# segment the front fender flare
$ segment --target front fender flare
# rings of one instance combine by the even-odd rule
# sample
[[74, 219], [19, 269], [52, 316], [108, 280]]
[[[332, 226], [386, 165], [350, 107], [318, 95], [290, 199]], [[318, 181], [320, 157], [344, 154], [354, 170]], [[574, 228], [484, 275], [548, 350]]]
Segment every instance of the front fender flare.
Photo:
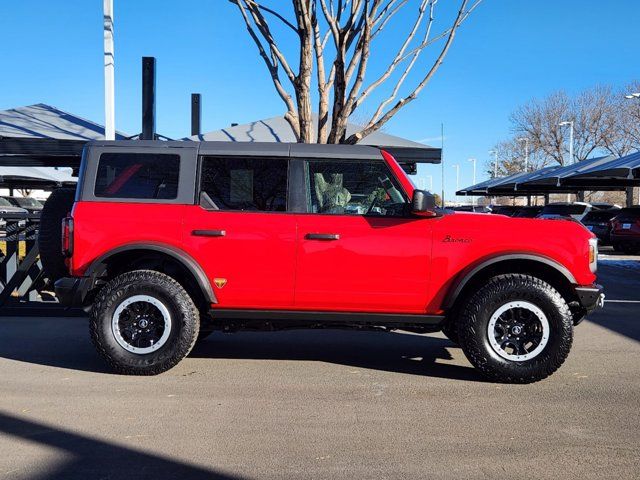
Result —
[[489, 258], [485, 258], [460, 272], [449, 289], [447, 294], [443, 303], [443, 309], [450, 309], [454, 304], [460, 294], [465, 287], [477, 273], [490, 266], [504, 261], [521, 260], [536, 261], [554, 269], [572, 284], [577, 284], [576, 280], [572, 273], [565, 267], [561, 264], [554, 260], [544, 256], [534, 254], [518, 253], [511, 253], [509, 254], [501, 254], [493, 256]]

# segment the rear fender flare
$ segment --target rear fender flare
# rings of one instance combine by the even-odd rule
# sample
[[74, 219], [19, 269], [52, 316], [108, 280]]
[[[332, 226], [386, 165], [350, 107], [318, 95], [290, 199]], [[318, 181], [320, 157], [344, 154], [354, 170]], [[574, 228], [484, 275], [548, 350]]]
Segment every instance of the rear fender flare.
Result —
[[137, 250], [158, 252], [171, 257], [188, 270], [196, 281], [205, 299], [210, 303], [216, 304], [218, 302], [210, 282], [205, 272], [195, 260], [188, 254], [179, 248], [163, 244], [153, 243], [135, 243], [115, 248], [102, 255], [92, 262], [84, 275], [94, 278], [99, 277], [103, 272], [107, 261], [114, 256], [124, 252]]

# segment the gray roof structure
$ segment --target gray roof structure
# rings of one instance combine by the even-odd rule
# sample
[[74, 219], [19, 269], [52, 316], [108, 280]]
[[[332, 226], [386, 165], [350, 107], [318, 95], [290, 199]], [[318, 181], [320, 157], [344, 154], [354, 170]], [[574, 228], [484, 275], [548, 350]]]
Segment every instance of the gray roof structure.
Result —
[[[104, 139], [104, 127], [98, 124], [48, 105], [41, 103], [37, 104], [0, 111], [0, 137], [19, 138], [33, 138], [67, 140], [93, 140]], [[127, 135], [117, 131], [116, 139], [126, 139]]]
[[540, 195], [548, 193], [569, 193], [590, 190], [604, 191], [609, 190], [621, 190], [626, 187], [640, 185], [640, 151], [620, 158], [616, 158], [612, 156], [604, 156], [588, 159], [566, 166], [551, 166], [529, 173], [520, 173], [497, 179], [491, 179], [458, 191], [456, 195], [476, 195], [511, 196]]
[[607, 162], [590, 165], [590, 168], [582, 169], [571, 178], [571, 182], [577, 181], [582, 182], [596, 181], [601, 182], [606, 181], [619, 182], [626, 179], [630, 185], [638, 185], [640, 182], [640, 152], [633, 153]]
[[[245, 142], [296, 143], [296, 137], [291, 127], [284, 117], [273, 117], [267, 119], [255, 121], [185, 138], [184, 140], [205, 141]], [[441, 149], [382, 132], [377, 130], [361, 140], [357, 145], [363, 145], [379, 147], [388, 147], [389, 151], [397, 157], [399, 161], [423, 163], [440, 163], [441, 155]], [[347, 137], [363, 128], [357, 124], [349, 123], [347, 127]], [[314, 115], [314, 121], [317, 126], [318, 116]]]
[[479, 183], [456, 192], [456, 195], [488, 195], [491, 189], [499, 186], [504, 183], [515, 183], [519, 179], [529, 174], [522, 172], [502, 177], [494, 178]]
[[528, 191], [538, 191], [556, 193], [565, 193], [575, 191], [576, 185], [571, 183], [573, 178], [588, 169], [606, 164], [616, 158], [612, 156], [602, 156], [580, 161], [570, 165], [561, 166], [536, 177], [531, 178], [521, 184], [517, 185], [519, 190]]
[[40, 167], [22, 167], [0, 166], [0, 188], [34, 188], [47, 189], [65, 186], [69, 186], [77, 183], [77, 178], [72, 176], [72, 168]]

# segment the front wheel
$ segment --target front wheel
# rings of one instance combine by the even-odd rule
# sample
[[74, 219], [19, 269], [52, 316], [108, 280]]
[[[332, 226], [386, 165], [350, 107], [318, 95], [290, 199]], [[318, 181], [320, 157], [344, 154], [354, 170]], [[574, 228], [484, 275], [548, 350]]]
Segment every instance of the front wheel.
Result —
[[194, 303], [182, 286], [172, 278], [162, 273], [148, 270], [137, 270], [120, 275], [109, 282], [97, 295], [91, 313], [90, 327], [92, 340], [98, 351], [117, 373], [136, 375], [155, 375], [170, 369], [185, 357], [194, 346], [199, 330], [199, 315]]
[[573, 335], [572, 315], [566, 302], [560, 294], [549, 284], [535, 277], [518, 274], [507, 274], [494, 277], [465, 302], [457, 323], [461, 346], [466, 356], [475, 367], [492, 380], [510, 383], [531, 383], [545, 378], [557, 370], [566, 359], [571, 347]]

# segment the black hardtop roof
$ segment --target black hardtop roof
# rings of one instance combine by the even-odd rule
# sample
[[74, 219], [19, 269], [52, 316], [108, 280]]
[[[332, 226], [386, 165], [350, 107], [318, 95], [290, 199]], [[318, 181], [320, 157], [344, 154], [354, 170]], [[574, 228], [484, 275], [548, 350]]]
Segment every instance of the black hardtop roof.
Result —
[[98, 140], [87, 142], [88, 147], [133, 148], [137, 149], [154, 148], [197, 148], [200, 155], [239, 155], [262, 156], [282, 156], [329, 159], [381, 159], [381, 150], [388, 151], [401, 164], [432, 163], [440, 163], [441, 157], [441, 149], [429, 147], [419, 149], [409, 147], [352, 145], [258, 142], [199, 141], [130, 140], [103, 141]]
[[200, 155], [239, 155], [262, 156], [283, 156], [315, 158], [332, 158], [377, 159], [381, 158], [380, 148], [360, 145], [340, 145], [318, 144], [288, 143], [256, 142], [195, 141], [128, 140], [119, 140], [117, 141], [92, 141], [87, 143], [87, 147], [100, 147], [141, 149], [150, 148], [164, 148], [168, 149], [181, 148], [197, 148]]

